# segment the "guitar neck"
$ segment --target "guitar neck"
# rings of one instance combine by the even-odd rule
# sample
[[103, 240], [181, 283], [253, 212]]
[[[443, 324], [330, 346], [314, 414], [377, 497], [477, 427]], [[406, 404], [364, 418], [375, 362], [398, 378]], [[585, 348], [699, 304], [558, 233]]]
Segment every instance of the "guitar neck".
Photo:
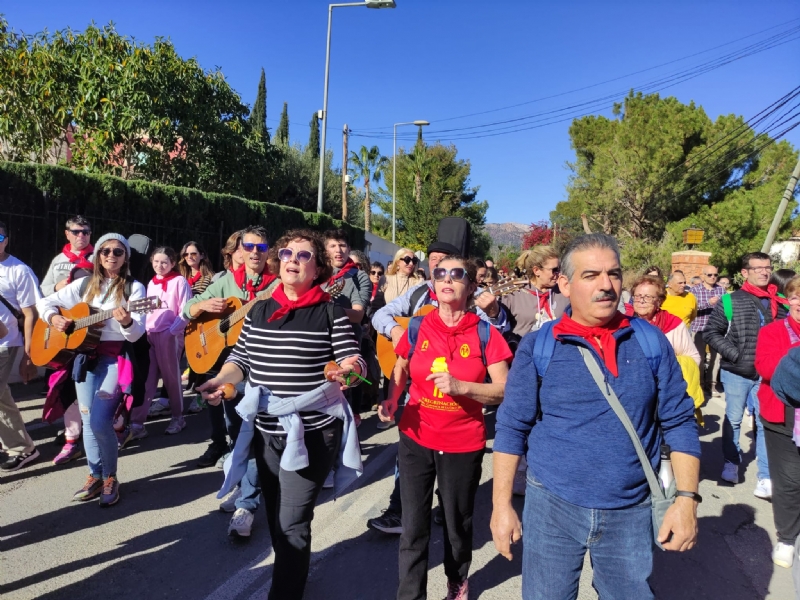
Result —
[[266, 290], [256, 295], [254, 299], [248, 302], [228, 316], [227, 320], [229, 324], [234, 324], [245, 318], [257, 301], [269, 299], [272, 295], [271, 290], [266, 292]]
[[87, 328], [107, 320], [113, 317], [113, 309], [108, 309], [74, 321], [74, 329], [80, 329]]

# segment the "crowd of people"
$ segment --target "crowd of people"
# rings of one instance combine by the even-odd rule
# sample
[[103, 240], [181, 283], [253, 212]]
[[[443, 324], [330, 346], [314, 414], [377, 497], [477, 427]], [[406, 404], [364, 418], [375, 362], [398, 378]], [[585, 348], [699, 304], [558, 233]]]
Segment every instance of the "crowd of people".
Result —
[[[290, 230], [273, 243], [260, 225], [234, 232], [221, 250], [224, 269], [215, 274], [209, 253], [195, 240], [180, 247], [135, 247], [134, 240], [109, 231], [93, 243], [88, 219], [77, 215], [66, 222], [66, 244], [42, 278], [6, 250], [13, 233], [0, 221], [0, 438], [3, 472], [18, 471], [40, 458], [7, 385], [16, 360], [23, 382], [35, 378], [34, 325], [40, 319], [47, 336], [64, 338], [89, 327], [93, 342], [48, 362], [45, 421], [64, 420], [64, 445], [53, 461], [58, 466], [86, 456], [86, 479], [71, 499], [111, 508], [125, 491], [116, 471], [120, 449], [148, 437], [147, 418], [169, 415], [168, 436], [184, 431], [189, 413], [207, 412], [209, 444], [196, 466], [225, 468], [220, 509], [232, 514], [227, 534], [249, 539], [258, 505], [264, 502], [275, 561], [270, 600], [302, 599], [309, 570], [314, 505], [323, 488], [337, 488], [363, 470], [358, 434], [362, 414], [376, 409], [382, 430], [397, 425], [399, 440], [393, 490], [385, 512], [367, 522], [368, 527], [399, 538], [399, 600], [426, 598], [431, 521], [443, 528], [447, 600], [468, 599], [475, 502], [487, 444], [486, 415], [496, 411], [491, 529], [497, 551], [509, 559], [524, 530], [523, 599], [576, 598], [585, 552], [592, 552], [593, 583], [601, 597], [649, 599], [654, 547], [685, 552], [696, 544], [702, 406], [724, 393], [722, 482], [741, 483], [741, 425], [747, 413], [756, 423], [757, 497], [772, 500], [778, 542], [771, 557], [777, 566], [800, 568], [796, 550], [800, 520], [800, 277], [785, 269], [773, 271], [770, 255], [754, 252], [742, 257], [740, 289], [710, 264], [688, 282], [682, 270], [623, 273], [616, 240], [603, 234], [580, 235], [561, 252], [544, 245], [524, 251], [515, 265], [516, 288], [499, 298], [489, 290], [508, 274], [488, 260], [469, 258], [463, 245], [437, 239], [427, 247], [427, 273], [412, 249], [400, 248], [387, 266], [350, 247], [345, 231]], [[222, 342], [212, 367], [194, 370], [185, 346], [194, 338], [210, 353], [214, 336]], [[396, 362], [383, 377], [375, 355], [379, 336], [393, 344]], [[526, 496], [521, 518], [511, 502], [514, 494]]]

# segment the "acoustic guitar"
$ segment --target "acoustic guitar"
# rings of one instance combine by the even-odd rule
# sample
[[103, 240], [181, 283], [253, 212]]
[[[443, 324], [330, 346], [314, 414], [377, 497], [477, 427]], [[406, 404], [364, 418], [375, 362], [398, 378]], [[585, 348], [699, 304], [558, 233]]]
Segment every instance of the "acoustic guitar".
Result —
[[[382, 335], [377, 335], [376, 351], [379, 365], [384, 376], [390, 377], [396, 364], [397, 358], [391, 339], [388, 339]], [[480, 294], [489, 293], [497, 297], [510, 294], [523, 288], [528, 283], [528, 279], [520, 279], [514, 280], [510, 278], [499, 281], [496, 285], [485, 288]], [[424, 316], [437, 308], [432, 305], [425, 305], [418, 310], [413, 316]], [[409, 322], [412, 317], [395, 317], [396, 324], [407, 330]]]
[[[39, 318], [35, 321], [31, 343], [31, 361], [38, 366], [46, 366], [57, 369], [67, 364], [76, 353], [92, 351], [99, 344], [103, 322], [113, 317], [113, 309], [100, 311], [86, 303], [79, 303], [69, 309], [58, 308], [60, 315], [73, 321], [68, 330], [62, 333]], [[160, 307], [162, 302], [156, 297], [149, 297], [128, 302], [127, 310], [132, 313], [147, 313]]]
[[[208, 372], [216, 363], [224, 350], [235, 345], [241, 332], [245, 318], [257, 301], [270, 299], [275, 286], [256, 294], [254, 300], [244, 303], [240, 298], [232, 297], [226, 298], [227, 306], [222, 312], [214, 313], [203, 313], [190, 321], [185, 330], [185, 348], [187, 360], [191, 368], [195, 373], [202, 374]], [[343, 282], [338, 287], [335, 283], [328, 291], [333, 295], [341, 292]]]

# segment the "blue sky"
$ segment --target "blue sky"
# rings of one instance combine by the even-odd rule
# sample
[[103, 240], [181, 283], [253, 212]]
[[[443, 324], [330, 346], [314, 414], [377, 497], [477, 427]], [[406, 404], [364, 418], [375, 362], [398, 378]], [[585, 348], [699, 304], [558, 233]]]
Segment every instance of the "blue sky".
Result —
[[[334, 11], [329, 100], [328, 148], [335, 150], [335, 162], [341, 165], [342, 125], [346, 122], [353, 132], [350, 148], [377, 143], [384, 155], [392, 154], [391, 126], [395, 122], [425, 119], [431, 122], [427, 142], [453, 133], [434, 135], [435, 130], [474, 126], [554, 110], [624, 91], [799, 25], [800, 20], [740, 42], [735, 40], [800, 17], [797, 0], [760, 2], [684, 0], [650, 2], [414, 0], [397, 0], [396, 10], [341, 8]], [[29, 32], [66, 28], [82, 29], [92, 20], [101, 25], [113, 20], [119, 32], [149, 43], [156, 36], [170, 37], [183, 57], [195, 56], [206, 69], [219, 66], [247, 104], [254, 100], [261, 66], [266, 70], [268, 97], [268, 126], [275, 129], [284, 100], [289, 104], [291, 141], [307, 142], [311, 114], [322, 107], [327, 2], [323, 0], [247, 1], [224, 2], [172, 0], [115, 3], [95, 1], [6, 0], [0, 8], [14, 29]], [[472, 184], [481, 186], [479, 198], [489, 200], [488, 222], [530, 222], [546, 218], [557, 202], [564, 199], [569, 172], [565, 163], [572, 159], [566, 122], [500, 136], [455, 141], [461, 157], [472, 161]], [[751, 117], [800, 83], [800, 41], [794, 41], [730, 64], [661, 92], [702, 105], [711, 118], [730, 113]], [[529, 101], [593, 85], [729, 42], [730, 46], [614, 82], [536, 102]], [[386, 139], [358, 137], [379, 129], [390, 134]], [[610, 117], [610, 101], [593, 109]], [[800, 146], [800, 127], [786, 137]], [[451, 118], [486, 111], [494, 112], [457, 119]], [[494, 110], [526, 102], [514, 109]]]

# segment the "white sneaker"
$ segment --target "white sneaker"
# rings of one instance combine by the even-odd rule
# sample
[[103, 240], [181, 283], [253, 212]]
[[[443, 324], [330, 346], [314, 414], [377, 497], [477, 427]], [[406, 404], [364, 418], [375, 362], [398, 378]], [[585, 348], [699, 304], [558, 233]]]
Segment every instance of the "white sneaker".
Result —
[[204, 405], [200, 403], [201, 398], [201, 394], [196, 394], [194, 398], [193, 397], [186, 411], [189, 414], [195, 414], [200, 412], [204, 409]]
[[186, 423], [183, 416], [177, 418], [173, 417], [165, 431], [165, 434], [169, 435], [173, 435], [179, 433], [186, 427]]
[[730, 483], [737, 484], [739, 481], [739, 465], [726, 461], [721, 475], [721, 479]]
[[253, 513], [244, 508], [238, 508], [233, 515], [230, 522], [228, 530], [228, 535], [232, 535], [240, 537], [249, 537], [251, 533], [252, 525], [254, 518]]
[[377, 424], [377, 429], [384, 430], [388, 429], [395, 425], [395, 420], [393, 419], [390, 421], [379, 421]]
[[148, 413], [148, 417], [158, 416], [170, 413], [169, 403], [168, 399], [164, 398], [155, 398], [152, 402], [149, 409]]
[[236, 507], [235, 503], [241, 496], [241, 489], [238, 485], [229, 494], [219, 505], [219, 510], [228, 513], [232, 513], [236, 511]]
[[323, 489], [330, 489], [334, 488], [334, 483], [335, 471], [332, 469], [329, 473], [324, 482], [322, 486]]
[[753, 492], [756, 497], [767, 500], [772, 498], [772, 488], [771, 479], [759, 479], [757, 484]]
[[527, 475], [526, 471], [517, 470], [514, 477], [512, 488], [512, 494], [519, 496], [525, 496], [527, 484]]
[[775, 565], [785, 568], [791, 568], [794, 557], [794, 546], [789, 544], [778, 542], [775, 546], [772, 553], [772, 560]]

